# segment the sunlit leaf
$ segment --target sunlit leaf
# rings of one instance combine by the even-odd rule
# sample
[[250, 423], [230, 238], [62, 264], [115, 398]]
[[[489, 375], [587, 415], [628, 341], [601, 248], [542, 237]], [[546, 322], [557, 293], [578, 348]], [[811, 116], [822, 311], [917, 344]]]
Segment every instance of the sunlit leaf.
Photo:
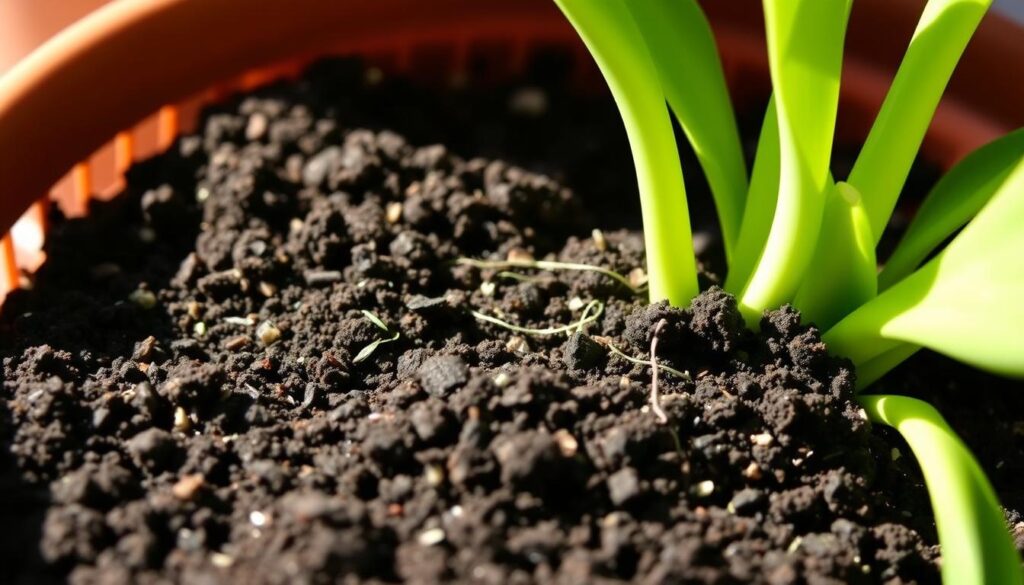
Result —
[[1024, 155], [1024, 128], [995, 140], [973, 152], [946, 174], [935, 186], [923, 202], [910, 225], [879, 276], [879, 287], [884, 290], [914, 270], [925, 258], [958, 229], [967, 223], [991, 198]]
[[801, 312], [805, 321], [812, 322], [822, 329], [826, 329], [877, 294], [877, 276], [874, 240], [861, 196], [851, 185], [841, 182], [830, 188], [821, 230], [810, 267], [793, 303]]
[[749, 322], [757, 322], [763, 310], [777, 307], [792, 299], [811, 261], [813, 246], [807, 244], [817, 240], [823, 213], [838, 100], [844, 38], [851, 0], [764, 0], [769, 63], [779, 124], [780, 158], [779, 191], [771, 228], [760, 259], [740, 299], [740, 307]]
[[663, 92], [691, 144], [707, 178], [716, 205], [727, 258], [731, 258], [740, 227], [747, 187], [746, 167], [730, 98], [712, 30], [701, 8], [695, 0], [631, 0], [625, 3], [633, 15], [657, 69]]
[[739, 235], [732, 258], [729, 263], [725, 289], [736, 296], [740, 295], [760, 257], [771, 228], [778, 194], [780, 166], [779, 137], [778, 120], [774, 97], [769, 102], [763, 121], [760, 133]]
[[389, 332], [389, 329], [385, 323], [375, 314], [371, 312], [366, 310], [362, 310], [361, 312], [367, 320], [385, 332]]
[[945, 87], [963, 51], [989, 6], [992, 0], [929, 0], [885, 100], [847, 181], [859, 190], [864, 196], [876, 242], [881, 238]]
[[1024, 377], [1024, 264], [1021, 257], [1024, 246], [1024, 229], [1020, 226], [1024, 213], [1024, 162], [1023, 158], [985, 207], [940, 254], [915, 272], [845, 318], [824, 336], [832, 351], [849, 358], [858, 365], [894, 349], [904, 342], [929, 348], [975, 366], [1009, 376]]
[[667, 299], [676, 306], [687, 306], [698, 291], [689, 217], [680, 161], [668, 109], [657, 71], [646, 45], [629, 10], [621, 0], [555, 0], [579, 34], [597, 63], [612, 92], [627, 131], [638, 179], [643, 219], [651, 301]]
[[967, 448], [935, 409], [923, 401], [901, 396], [876, 395], [861, 397], [860, 401], [871, 419], [893, 427], [904, 437], [913, 451], [925, 478], [940, 540], [942, 559], [942, 576], [944, 584], [997, 584], [1016, 585], [1022, 583], [1021, 561], [1008, 530], [999, 502], [984, 473]]
[[359, 363], [369, 358], [381, 345], [395, 341], [399, 338], [399, 333], [395, 333], [391, 338], [381, 338], [374, 341], [362, 348], [355, 358], [353, 359], [353, 363]]
[[857, 389], [861, 390], [868, 387], [898, 365], [919, 351], [922, 347], [902, 342], [891, 349], [872, 358], [864, 363], [858, 364], [856, 371], [856, 381]]

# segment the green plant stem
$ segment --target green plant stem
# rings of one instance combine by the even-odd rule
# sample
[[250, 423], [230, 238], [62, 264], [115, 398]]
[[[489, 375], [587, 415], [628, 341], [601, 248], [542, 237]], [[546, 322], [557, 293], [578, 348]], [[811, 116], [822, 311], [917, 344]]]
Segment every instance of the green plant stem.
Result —
[[929, 0], [892, 84], [848, 179], [865, 197], [870, 221], [877, 242], [881, 237], [942, 94], [963, 51], [989, 6], [992, 0]]
[[770, 232], [778, 195], [780, 166], [779, 133], [777, 112], [774, 95], [769, 101], [760, 132], [751, 178], [735, 252], [728, 267], [725, 289], [737, 297], [741, 295], [754, 268], [760, 259], [763, 248]]
[[740, 299], [740, 308], [748, 322], [755, 325], [765, 309], [774, 308], [792, 299], [811, 261], [813, 247], [806, 244], [817, 240], [824, 209], [829, 163], [837, 109], [844, 37], [851, 0], [764, 0], [769, 62], [778, 116], [780, 144], [780, 166], [779, 193], [770, 231], [760, 259]]
[[824, 331], [877, 294], [877, 266], [874, 240], [860, 194], [852, 186], [841, 182], [830, 187], [821, 231], [807, 275], [794, 300], [794, 304], [801, 312], [806, 321], [814, 323]]
[[674, 306], [687, 306], [698, 291], [691, 232], [682, 172], [665, 96], [646, 45], [629, 11], [621, 0], [556, 0], [593, 55], [611, 90], [625, 124], [637, 173], [643, 219], [651, 302], [667, 299]]
[[738, 130], [714, 37], [704, 12], [695, 0], [630, 0], [626, 3], [650, 51], [650, 55], [658, 71], [660, 82], [666, 98], [690, 142], [707, 178], [717, 209], [727, 260], [731, 260], [739, 231], [747, 187], [747, 173]]
[[983, 209], [939, 255], [843, 319], [822, 337], [832, 351], [849, 358], [859, 367], [905, 343], [929, 348], [974, 366], [1007, 376], [1024, 377], [1024, 347], [1019, 334], [1024, 327], [1024, 266], [1020, 256], [1024, 243], [1024, 234], [1020, 222], [1024, 215], [1024, 162], [1023, 158]]
[[[832, 354], [849, 358], [858, 369], [872, 360], [903, 345], [904, 341], [894, 338], [886, 332], [886, 327], [890, 320], [904, 312], [913, 308], [921, 299], [920, 288], [926, 288], [932, 275], [923, 273], [922, 269], [896, 286], [863, 305], [826, 331], [822, 337]], [[894, 368], [899, 362], [888, 364]]]
[[920, 466], [926, 482], [941, 545], [943, 582], [948, 585], [997, 584], [1016, 585], [1022, 583], [1021, 561], [1011, 538], [998, 500], [983, 471], [966, 447], [935, 409], [923, 401], [901, 396], [873, 395], [859, 398], [871, 420], [894, 427], [907, 441]]
[[878, 277], [880, 289], [884, 290], [897, 282], [915, 269], [934, 250], [958, 229], [967, 223], [992, 197], [1024, 155], [1024, 129], [1020, 129], [996, 140], [974, 151], [941, 178], [923, 202], [901, 240]]

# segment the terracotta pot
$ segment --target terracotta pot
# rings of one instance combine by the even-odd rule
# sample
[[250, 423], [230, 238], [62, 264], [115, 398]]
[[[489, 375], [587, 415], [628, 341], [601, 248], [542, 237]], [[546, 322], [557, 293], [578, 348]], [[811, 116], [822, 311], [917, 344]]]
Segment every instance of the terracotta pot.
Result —
[[77, 21], [96, 8], [106, 3], [109, 0], [8, 0], [0, 3], [0, 74], [1, 74], [61, 30]]
[[[200, 105], [234, 90], [250, 88], [270, 79], [296, 73], [303, 63], [323, 54], [360, 54], [387, 71], [433, 78], [478, 80], [514, 76], [536, 46], [560, 46], [575, 58], [577, 80], [600, 88], [598, 75], [574, 33], [550, 0], [495, 2], [460, 0], [344, 2], [333, 0], [122, 0], [107, 4], [61, 32], [0, 78], [0, 174], [4, 196], [0, 200], [0, 228], [6, 230], [36, 202], [29, 214], [3, 242], [5, 288], [17, 283], [14, 240], [22, 266], [37, 263], [47, 195], [59, 199], [67, 212], [81, 213], [92, 194], [116, 192], [122, 172], [134, 161], [168, 145], [181, 129], [193, 124]], [[1024, 124], [1024, 71], [1024, 31], [990, 14], [971, 45], [932, 126], [923, 151], [930, 160], [946, 167], [983, 142]], [[923, 0], [858, 0], [853, 13], [844, 73], [839, 130], [842, 138], [858, 140], [872, 121], [923, 5]], [[706, 3], [714, 27], [737, 105], [764, 99], [768, 86], [763, 27], [757, 0]], [[100, 0], [60, 0], [61, 9], [44, 28], [10, 37], [1, 58], [11, 59], [17, 50], [11, 37], [27, 42], [78, 16]]]

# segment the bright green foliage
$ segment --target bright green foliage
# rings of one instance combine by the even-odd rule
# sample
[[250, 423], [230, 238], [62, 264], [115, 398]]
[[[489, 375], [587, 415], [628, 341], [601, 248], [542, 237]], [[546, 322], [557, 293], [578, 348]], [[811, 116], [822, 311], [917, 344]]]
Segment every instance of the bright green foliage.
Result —
[[555, 0], [579, 33], [605, 76], [623, 118], [633, 154], [641, 197], [651, 301], [667, 299], [674, 305], [685, 307], [698, 292], [690, 226], [682, 174], [674, 135], [658, 73], [645, 43], [628, 9], [620, 0]]
[[909, 274], [935, 249], [983, 208], [1024, 155], [1024, 129], [1020, 129], [996, 140], [970, 154], [939, 181], [922, 204], [899, 244], [878, 276], [879, 287], [884, 290]]
[[820, 235], [809, 270], [794, 300], [805, 318], [823, 328], [827, 328], [855, 309], [874, 297], [877, 293], [876, 262], [873, 236], [862, 198], [852, 186], [841, 182], [830, 187]]
[[900, 343], [891, 349], [857, 366], [856, 386], [858, 391], [868, 387], [898, 365], [919, 351], [921, 347], [905, 343]]
[[764, 0], [769, 62], [778, 116], [780, 155], [779, 191], [770, 233], [761, 254], [760, 260], [740, 298], [740, 307], [749, 320], [756, 319], [763, 310], [774, 308], [792, 299], [811, 260], [814, 248], [806, 243], [817, 239], [824, 209], [829, 163], [837, 109], [842, 60], [842, 51], [850, 5], [850, 0]]
[[718, 211], [726, 255], [730, 259], [740, 227], [747, 184], [746, 168], [738, 131], [715, 42], [709, 23], [695, 0], [646, 0], [626, 3], [637, 24], [657, 69], [665, 97], [692, 145], [709, 183]]
[[361, 310], [361, 312], [365, 318], [378, 328], [386, 333], [390, 332], [388, 326], [374, 313], [370, 311], [365, 310]]
[[730, 262], [725, 289], [737, 296], [741, 293], [758, 261], [771, 229], [778, 193], [780, 167], [779, 136], [778, 121], [774, 96], [769, 101], [760, 134], [740, 232], [735, 251]]
[[941, 253], [924, 266], [845, 318], [823, 337], [831, 349], [860, 365], [905, 342], [930, 348], [975, 366], [1006, 375], [1024, 378], [1024, 340], [1020, 333], [1024, 318], [1024, 264], [1021, 260], [1024, 238], [1021, 220], [1024, 216], [1024, 162], [1022, 158], [985, 207]]
[[901, 396], [876, 395], [862, 397], [860, 401], [872, 420], [894, 427], [907, 440], [920, 466], [928, 488], [942, 550], [942, 575], [944, 583], [960, 585], [986, 584], [1017, 585], [1024, 582], [1019, 558], [1008, 532], [1000, 505], [982, 470], [969, 451], [935, 409], [923, 401]]
[[368, 321], [389, 337], [378, 338], [362, 348], [358, 354], [353, 359], [353, 363], [359, 363], [369, 358], [381, 345], [397, 341], [401, 334], [397, 331], [392, 332], [388, 326], [374, 313], [363, 309], [361, 312]]
[[848, 180], [864, 195], [876, 241], [880, 239], [944, 89], [965, 47], [992, 0], [929, 0], [892, 85]]

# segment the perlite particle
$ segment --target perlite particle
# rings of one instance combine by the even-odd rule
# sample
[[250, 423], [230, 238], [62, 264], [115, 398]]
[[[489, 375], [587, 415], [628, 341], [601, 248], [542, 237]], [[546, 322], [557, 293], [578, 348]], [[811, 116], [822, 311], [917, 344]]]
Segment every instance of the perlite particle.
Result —
[[267, 320], [262, 322], [256, 329], [256, 335], [264, 346], [270, 346], [281, 338], [281, 332], [271, 321]]

